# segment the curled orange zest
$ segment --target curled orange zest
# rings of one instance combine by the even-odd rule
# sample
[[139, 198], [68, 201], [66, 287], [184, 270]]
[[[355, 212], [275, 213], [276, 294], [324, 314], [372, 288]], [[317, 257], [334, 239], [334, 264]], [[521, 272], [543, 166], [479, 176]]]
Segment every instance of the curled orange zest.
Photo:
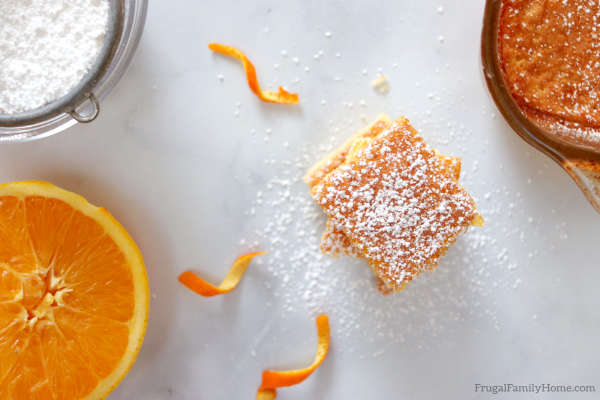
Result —
[[285, 104], [294, 104], [298, 102], [298, 94], [288, 92], [280, 86], [279, 92], [264, 91], [260, 89], [257, 79], [255, 67], [252, 64], [242, 51], [233, 47], [211, 42], [208, 49], [240, 60], [243, 64], [246, 74], [249, 87], [260, 99], [267, 102]]
[[306, 368], [297, 370], [283, 371], [274, 371], [266, 370], [263, 372], [261, 385], [257, 393], [256, 400], [272, 400], [276, 398], [276, 388], [290, 386], [300, 383], [310, 376], [321, 364], [327, 356], [330, 344], [330, 329], [328, 315], [321, 315], [316, 320], [318, 340], [317, 352], [313, 364]]
[[198, 276], [194, 272], [188, 271], [181, 274], [177, 280], [190, 289], [199, 294], [206, 297], [210, 297], [230, 292], [235, 288], [243, 276], [252, 259], [255, 257], [267, 253], [265, 252], [254, 252], [243, 255], [236, 259], [226, 277], [218, 287], [207, 282]]

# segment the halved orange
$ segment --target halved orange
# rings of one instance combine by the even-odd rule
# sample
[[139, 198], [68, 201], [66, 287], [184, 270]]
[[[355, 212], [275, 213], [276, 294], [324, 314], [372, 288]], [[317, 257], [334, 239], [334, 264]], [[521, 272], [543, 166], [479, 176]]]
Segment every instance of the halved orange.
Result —
[[147, 322], [149, 293], [146, 272], [141, 254], [133, 240], [121, 225], [104, 209], [93, 206], [80, 196], [44, 182], [19, 182], [0, 185], [0, 400], [17, 399], [46, 400], [100, 399], [107, 396], [125, 376], [134, 362], [143, 340]]

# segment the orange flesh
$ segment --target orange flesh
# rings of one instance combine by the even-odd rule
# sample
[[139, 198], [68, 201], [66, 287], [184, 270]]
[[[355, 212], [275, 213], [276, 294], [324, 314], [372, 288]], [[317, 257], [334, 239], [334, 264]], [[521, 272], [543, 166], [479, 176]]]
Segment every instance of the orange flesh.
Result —
[[110, 375], [122, 359], [129, 342], [129, 323], [133, 316], [135, 302], [133, 276], [123, 253], [97, 222], [61, 200], [35, 196], [19, 197], [0, 195], [0, 399], [80, 399], [92, 392], [99, 382]]

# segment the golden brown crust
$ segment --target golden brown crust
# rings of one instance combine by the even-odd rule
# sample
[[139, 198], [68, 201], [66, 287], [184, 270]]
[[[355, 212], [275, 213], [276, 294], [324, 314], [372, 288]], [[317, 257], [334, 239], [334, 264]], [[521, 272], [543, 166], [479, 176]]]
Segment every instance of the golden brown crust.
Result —
[[499, 24], [498, 47], [500, 63], [508, 89], [519, 106], [526, 115], [550, 134], [571, 143], [600, 150], [600, 70], [600, 43], [597, 30], [600, 19], [600, 3], [587, 0], [503, 0]]

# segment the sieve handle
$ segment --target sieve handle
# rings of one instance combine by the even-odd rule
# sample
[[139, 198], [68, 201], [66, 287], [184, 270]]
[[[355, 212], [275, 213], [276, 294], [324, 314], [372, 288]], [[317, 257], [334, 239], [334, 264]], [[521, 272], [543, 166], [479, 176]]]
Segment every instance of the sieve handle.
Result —
[[[90, 92], [85, 94], [86, 99], [76, 108], [69, 112], [70, 116], [78, 122], [81, 123], [89, 123], [93, 121], [98, 117], [100, 110], [100, 105], [98, 100], [94, 94]], [[78, 109], [87, 102], [93, 107], [89, 113], [83, 114], [76, 110]]]

